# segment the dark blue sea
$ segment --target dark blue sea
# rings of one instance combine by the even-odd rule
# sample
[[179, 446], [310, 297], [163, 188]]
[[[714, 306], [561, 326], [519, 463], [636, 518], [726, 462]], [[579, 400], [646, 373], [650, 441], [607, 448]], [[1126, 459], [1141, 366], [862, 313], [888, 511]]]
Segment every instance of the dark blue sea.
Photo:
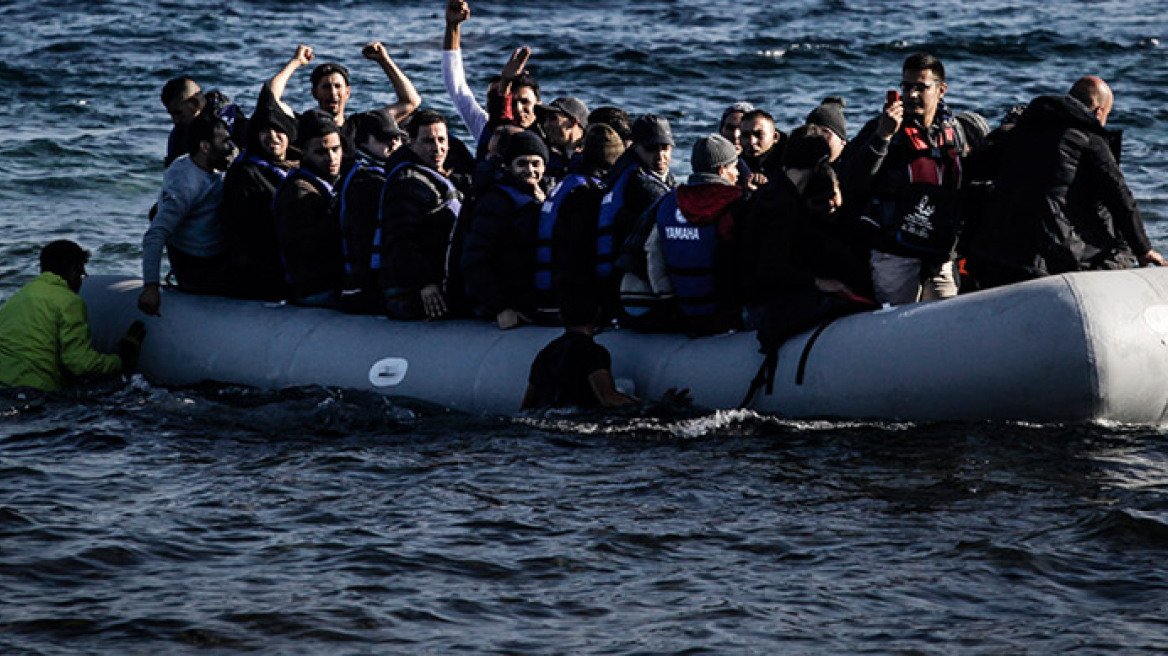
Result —
[[[167, 390], [139, 379], [29, 400], [0, 399], [0, 654], [388, 654], [1162, 653], [1168, 649], [1168, 441], [1164, 430], [1111, 425], [937, 424], [784, 421], [747, 412], [671, 412], [655, 407], [627, 416], [465, 416], [422, 404], [325, 387], [265, 392], [227, 385]], [[876, 113], [906, 54], [930, 50], [947, 63], [951, 107], [982, 112], [995, 126], [1007, 108], [1040, 94], [1064, 92], [1080, 74], [1099, 74], [1112, 84], [1118, 99], [1109, 126], [1126, 129], [1123, 166], [1157, 248], [1168, 252], [1168, 3], [1100, 0], [1059, 2], [790, 0], [474, 1], [462, 44], [472, 86], [481, 90], [512, 48], [528, 43], [546, 98], [562, 95], [668, 116], [679, 141], [674, 171], [688, 174], [688, 145], [715, 128], [723, 106], [744, 99], [770, 110], [789, 131], [826, 95], [844, 96], [851, 134]], [[163, 81], [185, 72], [250, 109], [260, 86], [304, 43], [352, 69], [354, 112], [392, 100], [378, 67], [358, 55], [365, 41], [382, 40], [431, 106], [455, 119], [439, 74], [444, 1], [344, 1], [6, 0], [0, 11], [0, 299], [36, 275], [35, 253], [52, 238], [73, 238], [93, 251], [90, 273], [138, 273], [139, 242], [159, 184], [169, 120], [157, 98]], [[295, 107], [311, 106], [306, 70], [292, 80], [287, 98]]]

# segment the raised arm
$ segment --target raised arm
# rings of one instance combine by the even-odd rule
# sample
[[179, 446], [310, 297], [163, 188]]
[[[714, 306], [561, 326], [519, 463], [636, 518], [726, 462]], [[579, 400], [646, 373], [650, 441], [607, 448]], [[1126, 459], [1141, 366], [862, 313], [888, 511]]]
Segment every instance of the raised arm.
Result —
[[466, 0], [449, 0], [446, 11], [446, 25], [442, 63], [444, 86], [463, 122], [467, 127], [476, 143], [483, 137], [489, 118], [488, 112], [479, 104], [467, 83], [460, 45], [461, 24], [469, 18], [470, 10]]
[[446, 26], [443, 43], [443, 49], [447, 51], [454, 51], [461, 50], [461, 23], [467, 20], [470, 16], [470, 9], [466, 0], [449, 0], [446, 10]]
[[311, 47], [304, 45], [299, 45], [295, 54], [280, 71], [275, 74], [269, 81], [269, 87], [276, 101], [290, 114], [296, 114], [288, 104], [282, 101], [282, 97], [285, 92], [288, 82], [295, 71], [311, 62], [315, 58]]
[[422, 104], [422, 99], [413, 84], [394, 62], [381, 42], [374, 41], [363, 47], [362, 52], [363, 56], [379, 64], [393, 86], [398, 101], [390, 104], [386, 108], [397, 122], [401, 122]]

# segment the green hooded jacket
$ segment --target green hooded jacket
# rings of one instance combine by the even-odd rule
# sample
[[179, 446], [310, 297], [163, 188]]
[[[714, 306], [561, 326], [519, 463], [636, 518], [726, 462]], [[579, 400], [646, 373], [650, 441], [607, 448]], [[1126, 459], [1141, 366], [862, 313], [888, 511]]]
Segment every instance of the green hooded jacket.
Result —
[[115, 374], [121, 370], [122, 364], [119, 356], [99, 353], [91, 345], [86, 306], [82, 298], [71, 290], [64, 279], [52, 272], [45, 272], [19, 290], [0, 308], [0, 386], [24, 386], [49, 391], [62, 389], [72, 377]]

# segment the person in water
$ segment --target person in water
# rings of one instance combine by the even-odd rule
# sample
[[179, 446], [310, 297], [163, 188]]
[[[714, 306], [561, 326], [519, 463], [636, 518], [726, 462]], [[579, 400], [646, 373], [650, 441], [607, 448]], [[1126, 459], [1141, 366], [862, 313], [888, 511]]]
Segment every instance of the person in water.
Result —
[[148, 315], [158, 315], [161, 304], [160, 284], [162, 252], [165, 246], [179, 290], [191, 293], [224, 294], [228, 288], [229, 263], [219, 212], [223, 194], [223, 174], [235, 156], [236, 150], [225, 121], [212, 114], [204, 113], [192, 122], [188, 134], [191, 144], [191, 154], [180, 158], [166, 170], [158, 204], [159, 211], [142, 238], [142, 261], [144, 288], [138, 299], [138, 307]]
[[118, 354], [102, 354], [92, 347], [86, 305], [79, 295], [90, 254], [72, 240], [57, 240], [45, 246], [40, 253], [40, 275], [20, 289], [0, 307], [0, 387], [28, 387], [46, 391], [60, 390], [76, 378], [108, 376], [133, 370], [145, 331], [143, 324], [136, 320], [118, 345]]
[[563, 335], [552, 341], [539, 352], [530, 369], [528, 383], [521, 405], [521, 410], [557, 407], [598, 408], [614, 408], [634, 404], [638, 400], [617, 390], [612, 373], [611, 353], [594, 340], [594, 325], [597, 313], [595, 306], [587, 303], [567, 303], [561, 310], [561, 317], [565, 327]]

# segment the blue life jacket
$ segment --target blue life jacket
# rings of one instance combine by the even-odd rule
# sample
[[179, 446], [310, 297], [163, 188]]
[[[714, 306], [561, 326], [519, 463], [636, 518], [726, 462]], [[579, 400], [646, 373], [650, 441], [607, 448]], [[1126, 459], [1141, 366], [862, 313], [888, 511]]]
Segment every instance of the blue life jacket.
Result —
[[253, 154], [249, 151], [245, 150], [242, 154], [236, 161], [241, 163], [252, 164], [271, 172], [278, 176], [282, 182], [289, 174], [289, 171], [274, 165], [270, 162], [259, 157]]
[[535, 258], [535, 290], [540, 291], [552, 291], [552, 241], [554, 227], [563, 201], [573, 189], [588, 183], [599, 184], [599, 179], [579, 174], [570, 174], [553, 188], [542, 205], [538, 225]]
[[625, 207], [628, 184], [637, 177], [661, 188], [664, 195], [673, 190], [668, 184], [650, 173], [643, 171], [639, 165], [633, 164], [623, 170], [612, 184], [612, 189], [603, 197], [598, 218], [596, 272], [597, 278], [605, 278], [612, 275], [615, 262], [617, 258], [616, 247], [621, 246], [613, 244], [616, 221]]
[[625, 200], [625, 191], [639, 167], [633, 164], [622, 172], [602, 200], [597, 222], [596, 268], [595, 272], [598, 278], [606, 278], [612, 275], [615, 258], [613, 231], [616, 217], [624, 206]]
[[349, 242], [354, 232], [353, 219], [347, 201], [349, 187], [356, 174], [363, 169], [382, 176], [386, 173], [385, 168], [374, 160], [358, 157], [342, 183], [338, 195], [340, 206], [338, 217], [342, 236], [342, 252], [344, 260], [344, 268], [347, 276], [354, 276], [353, 252], [357, 248]]
[[442, 204], [430, 213], [435, 213], [444, 209], [450, 209], [456, 218], [460, 213], [462, 206], [460, 195], [452, 182], [440, 173], [426, 166], [413, 162], [406, 161], [399, 164], [386, 174], [386, 183], [383, 187], [378, 216], [378, 226], [374, 234], [373, 245], [370, 266], [371, 270], [378, 272], [381, 268], [381, 257], [382, 227], [384, 220], [382, 211], [385, 204], [385, 193], [390, 181], [399, 171], [408, 166], [414, 167], [424, 174], [443, 198]]
[[686, 315], [692, 317], [713, 315], [717, 306], [714, 266], [715, 253], [718, 244], [717, 223], [697, 226], [690, 224], [679, 209], [676, 192], [671, 192], [658, 203], [655, 218], [668, 275], [672, 283], [679, 306]]

